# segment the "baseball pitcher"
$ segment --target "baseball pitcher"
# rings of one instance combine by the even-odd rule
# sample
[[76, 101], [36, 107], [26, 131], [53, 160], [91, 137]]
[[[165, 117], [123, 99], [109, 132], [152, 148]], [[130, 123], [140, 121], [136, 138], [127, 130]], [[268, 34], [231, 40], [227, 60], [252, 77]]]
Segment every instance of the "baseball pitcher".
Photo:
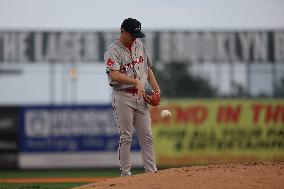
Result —
[[[121, 174], [121, 176], [127, 176], [131, 175], [130, 151], [132, 139], [132, 135], [134, 128], [135, 128], [141, 149], [143, 164], [146, 172], [153, 172], [157, 171], [155, 160], [152, 134], [151, 127], [151, 120], [149, 110], [149, 105], [159, 105], [160, 99], [160, 90], [154, 75], [151, 69], [152, 63], [144, 45], [138, 38], [142, 38], [146, 36], [141, 32], [141, 24], [137, 19], [128, 18], [123, 21], [121, 28], [121, 32], [119, 36], [107, 49], [104, 55], [104, 59], [106, 64], [106, 72], [108, 76], [110, 86], [112, 87], [112, 103], [116, 116], [116, 120], [120, 135], [119, 146], [118, 150]], [[145, 87], [150, 86], [150, 92], [145, 92]]]

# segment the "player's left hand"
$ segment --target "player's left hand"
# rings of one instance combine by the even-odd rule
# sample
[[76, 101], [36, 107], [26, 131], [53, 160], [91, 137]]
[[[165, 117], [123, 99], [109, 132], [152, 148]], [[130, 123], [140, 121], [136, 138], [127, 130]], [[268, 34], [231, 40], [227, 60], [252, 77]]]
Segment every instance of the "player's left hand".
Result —
[[156, 106], [160, 104], [160, 92], [156, 91], [153, 92], [153, 93], [149, 95], [147, 94], [146, 94], [143, 96], [146, 102], [151, 105], [154, 106]]

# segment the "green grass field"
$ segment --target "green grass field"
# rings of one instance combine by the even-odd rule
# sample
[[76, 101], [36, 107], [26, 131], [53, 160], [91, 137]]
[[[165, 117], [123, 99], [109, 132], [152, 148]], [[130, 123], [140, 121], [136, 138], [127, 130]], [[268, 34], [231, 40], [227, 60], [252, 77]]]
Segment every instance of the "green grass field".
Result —
[[[118, 169], [66, 169], [64, 170], [0, 170], [0, 179], [19, 178], [70, 178], [91, 177], [119, 177], [120, 173]], [[60, 183], [31, 183], [27, 184], [11, 183], [0, 183], [0, 189], [67, 189], [78, 186], [87, 184], [89, 183], [83, 182], [79, 182], [81, 183], [76, 182]], [[133, 175], [143, 173], [144, 169], [133, 169], [132, 171]]]
[[49, 183], [44, 184], [42, 183], [38, 184], [34, 183], [36, 184], [0, 184], [0, 189], [68, 189], [74, 187], [83, 185], [89, 183], [57, 183], [47, 184]]

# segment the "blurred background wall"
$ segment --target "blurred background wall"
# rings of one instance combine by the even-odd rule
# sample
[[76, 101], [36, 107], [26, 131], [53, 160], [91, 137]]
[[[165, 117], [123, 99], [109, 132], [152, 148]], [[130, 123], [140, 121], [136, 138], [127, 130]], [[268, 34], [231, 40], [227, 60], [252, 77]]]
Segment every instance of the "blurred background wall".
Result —
[[[132, 17], [141, 21], [146, 37], [143, 41], [147, 45], [154, 63], [154, 69], [162, 91], [163, 103], [160, 108], [172, 109], [173, 115], [171, 120], [162, 120], [158, 117], [160, 109], [152, 108], [152, 123], [156, 141], [158, 162], [160, 166], [177, 166], [193, 164], [249, 160], [283, 160], [284, 86], [284, 2], [280, 0], [255, 0], [239, 1], [233, 0], [199, 1], [195, 0], [171, 2], [145, 0], [141, 2], [127, 0], [123, 1], [60, 0], [39, 1], [33, 0], [20, 1], [14, 0], [0, 0], [0, 129], [0, 140], [2, 167], [41, 168], [64, 167], [117, 167], [116, 152], [118, 136], [110, 103], [111, 90], [107, 83], [103, 58], [104, 49], [119, 35], [120, 25], [125, 18]], [[138, 142], [134, 140], [133, 145], [134, 153], [133, 162], [134, 166], [141, 166]], [[164, 137], [174, 137], [171, 141], [164, 141]], [[244, 148], [244, 146], [257, 146], [254, 148]], [[271, 156], [262, 155], [272, 151]], [[201, 142], [192, 144], [193, 139]], [[250, 130], [256, 126], [259, 130]]]

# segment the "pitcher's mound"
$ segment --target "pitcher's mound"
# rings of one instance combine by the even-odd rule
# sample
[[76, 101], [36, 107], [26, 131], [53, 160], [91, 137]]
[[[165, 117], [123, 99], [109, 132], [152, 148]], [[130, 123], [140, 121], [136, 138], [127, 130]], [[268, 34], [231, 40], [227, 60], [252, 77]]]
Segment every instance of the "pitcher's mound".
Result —
[[245, 162], [238, 164], [210, 165], [208, 166], [198, 166], [179, 168], [173, 168], [159, 171], [156, 173], [148, 173], [127, 177], [120, 177], [111, 179], [101, 182], [90, 184], [75, 188], [78, 189], [119, 189], [192, 189], [203, 189], [214, 188], [218, 189], [222, 188], [251, 189], [259, 188], [272, 189], [284, 189], [284, 162], [259, 163], [251, 162]]

